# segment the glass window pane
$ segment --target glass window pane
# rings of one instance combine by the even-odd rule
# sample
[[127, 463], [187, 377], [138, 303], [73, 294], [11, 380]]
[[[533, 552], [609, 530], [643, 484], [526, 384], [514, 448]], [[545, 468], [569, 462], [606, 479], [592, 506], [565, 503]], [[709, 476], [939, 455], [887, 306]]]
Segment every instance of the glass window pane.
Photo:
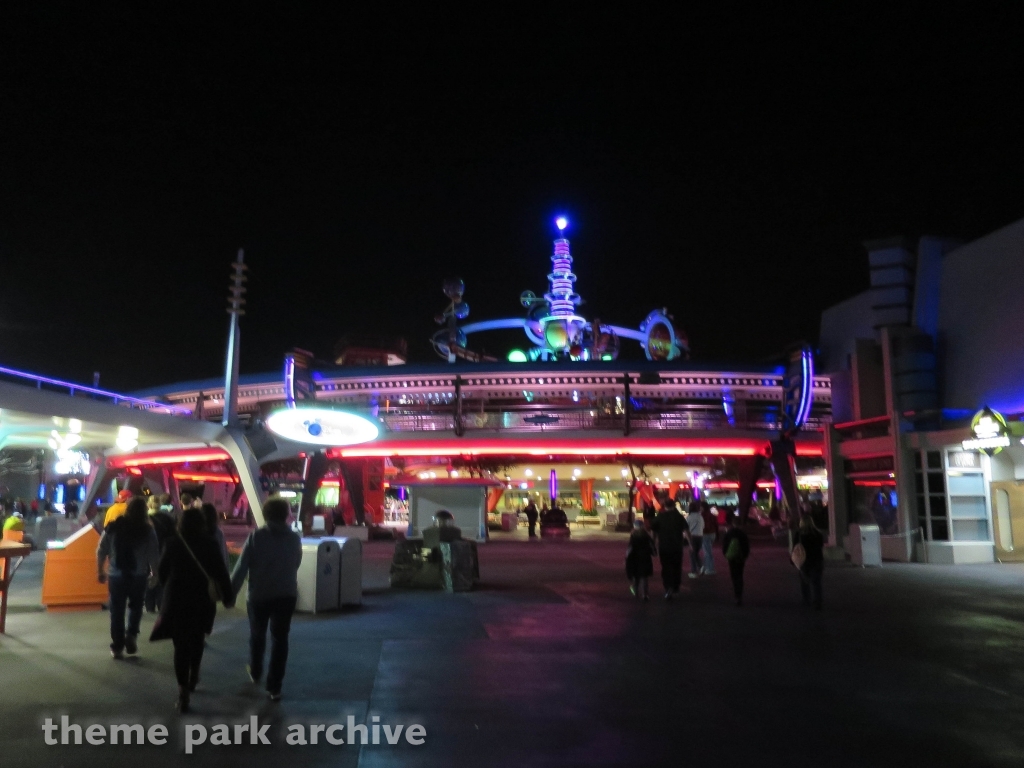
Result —
[[985, 496], [984, 476], [981, 474], [975, 474], [954, 475], [950, 475], [948, 479], [950, 495], [977, 496]]
[[915, 489], [916, 493], [921, 494], [925, 492], [924, 485], [924, 476], [920, 473], [915, 473]]
[[955, 519], [987, 519], [987, 511], [984, 497], [955, 497], [951, 499], [950, 516]]
[[920, 451], [915, 451], [914, 456], [915, 466], [918, 470], [922, 468], [922, 460]]
[[917, 495], [916, 500], [916, 507], [918, 518], [922, 523], [927, 515], [925, 503], [925, 497], [922, 495]]
[[944, 494], [945, 490], [944, 483], [944, 475], [940, 472], [928, 472], [928, 489], [930, 494], [935, 494], [940, 493]]
[[947, 524], [944, 519], [933, 519], [931, 520], [932, 540], [937, 541], [945, 541], [949, 540]]
[[946, 519], [946, 500], [944, 496], [929, 496], [930, 514], [932, 518]]
[[989, 541], [987, 520], [956, 520], [953, 524], [953, 539], [956, 541]]
[[941, 453], [937, 451], [929, 451], [927, 454], [927, 465], [929, 469], [942, 469]]

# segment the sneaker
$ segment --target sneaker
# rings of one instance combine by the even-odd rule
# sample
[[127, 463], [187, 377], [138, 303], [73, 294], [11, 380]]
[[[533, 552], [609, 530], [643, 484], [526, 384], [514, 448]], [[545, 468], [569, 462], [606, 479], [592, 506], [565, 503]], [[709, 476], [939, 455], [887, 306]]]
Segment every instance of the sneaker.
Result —
[[122, 650], [117, 650], [111, 649], [110, 653], [113, 659], [120, 660], [124, 658], [124, 654]]
[[133, 635], [127, 635], [125, 641], [125, 650], [128, 655], [133, 655], [137, 653], [137, 636]]
[[245, 667], [249, 679], [252, 684], [258, 684], [261, 678], [261, 673], [254, 673], [250, 665], [248, 663]]
[[672, 593], [668, 591], [666, 591], [664, 595], [664, 599], [669, 602], [672, 598]]
[[687, 575], [690, 579], [694, 579], [698, 578], [698, 574], [693, 572], [691, 572]]
[[281, 700], [281, 692], [272, 692], [268, 691], [268, 697], [272, 702], [277, 702]]
[[636, 591], [635, 586], [631, 585], [629, 588], [631, 595], [636, 596]]

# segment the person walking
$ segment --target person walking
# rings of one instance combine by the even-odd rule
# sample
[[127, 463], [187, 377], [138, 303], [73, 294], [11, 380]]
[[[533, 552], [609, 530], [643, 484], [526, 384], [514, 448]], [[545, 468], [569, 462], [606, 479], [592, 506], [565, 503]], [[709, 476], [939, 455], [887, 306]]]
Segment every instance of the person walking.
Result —
[[692, 501], [685, 518], [687, 526], [687, 535], [690, 547], [691, 571], [688, 578], [694, 579], [699, 578], [701, 571], [701, 557], [703, 540], [704, 520], [702, 515], [700, 502]]
[[[802, 599], [805, 606], [813, 606], [817, 611], [822, 609], [822, 581], [824, 565], [823, 549], [824, 545], [824, 537], [814, 524], [812, 516], [808, 513], [802, 515], [794, 543], [794, 562], [797, 566], [800, 574]], [[797, 547], [802, 549], [802, 562], [797, 564], [796, 560], [801, 558]]]
[[[152, 495], [148, 501], [148, 512], [150, 522], [156, 534], [159, 548], [161, 553], [166, 542], [176, 535], [176, 523], [171, 514], [160, 504], [160, 500]], [[159, 579], [154, 579], [147, 589], [145, 597], [145, 608], [148, 613], [158, 613], [162, 604], [163, 585], [159, 583]]]
[[230, 570], [230, 560], [225, 538], [223, 532], [219, 526], [219, 514], [213, 504], [205, 503], [201, 507], [207, 528], [216, 542], [224, 563], [226, 570]]
[[735, 515], [728, 515], [728, 528], [722, 541], [722, 549], [729, 566], [730, 575], [733, 586], [736, 606], [742, 606], [744, 584], [744, 567], [750, 551], [749, 539], [746, 534], [739, 526], [739, 518]]
[[686, 521], [677, 509], [674, 501], [669, 500], [655, 518], [652, 524], [652, 529], [656, 535], [657, 549], [661, 566], [661, 574], [666, 600], [670, 600], [673, 594], [679, 593], [682, 569], [684, 531], [687, 527]]
[[530, 500], [524, 511], [528, 522], [528, 534], [529, 538], [536, 538], [536, 533], [535, 529], [538, 517], [538, 510], [533, 500]]
[[636, 598], [645, 601], [649, 601], [648, 590], [648, 581], [653, 572], [652, 558], [654, 554], [654, 542], [642, 519], [635, 519], [634, 524], [634, 529], [631, 533], [626, 558], [626, 568], [627, 578], [632, 581], [631, 591]]
[[[121, 659], [126, 651], [129, 656], [137, 653], [137, 643], [146, 588], [151, 573], [155, 574], [159, 559], [159, 546], [156, 533], [148, 520], [146, 500], [134, 497], [127, 505], [124, 514], [115, 519], [103, 532], [97, 550], [97, 578], [100, 583], [108, 583], [111, 650], [113, 659]], [[106, 572], [103, 567], [109, 559], [109, 567]], [[125, 626], [126, 604], [128, 622]]]
[[250, 660], [247, 669], [250, 679], [255, 685], [262, 677], [268, 624], [271, 636], [271, 650], [265, 689], [272, 701], [280, 700], [288, 653], [288, 636], [297, 598], [297, 573], [302, 557], [301, 539], [286, 523], [291, 508], [286, 500], [272, 497], [264, 506], [265, 525], [249, 534], [231, 577], [233, 589], [238, 592], [247, 575], [249, 579], [247, 606], [250, 628]]
[[187, 507], [182, 512], [176, 535], [166, 542], [159, 564], [159, 578], [164, 590], [160, 615], [151, 640], [171, 637], [174, 647], [174, 669], [178, 687], [177, 710], [183, 714], [189, 711], [191, 694], [198, 685], [200, 668], [205, 645], [205, 636], [212, 631], [216, 613], [215, 598], [229, 608], [234, 605], [234, 593], [228, 573], [215, 541], [208, 531], [202, 510]]
[[719, 528], [718, 518], [719, 510], [704, 503], [701, 507], [701, 513], [704, 520], [702, 574], [707, 575], [716, 575], [713, 551]]
[[[105, 529], [114, 521], [126, 513], [128, 501], [132, 498], [131, 492], [125, 489], [118, 492], [114, 502], [106, 510], [103, 521], [103, 528]], [[145, 501], [143, 501], [143, 509], [145, 509]]]

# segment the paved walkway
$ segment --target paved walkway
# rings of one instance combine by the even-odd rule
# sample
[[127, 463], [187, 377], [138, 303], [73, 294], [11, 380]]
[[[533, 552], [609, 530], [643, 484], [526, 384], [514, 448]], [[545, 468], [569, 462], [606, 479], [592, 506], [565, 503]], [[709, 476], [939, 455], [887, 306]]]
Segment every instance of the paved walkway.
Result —
[[[782, 549], [756, 547], [748, 571], [747, 606], [733, 607], [721, 559], [718, 577], [684, 582], [681, 599], [638, 604], [630, 598], [623, 574], [623, 542], [589, 537], [569, 542], [493, 542], [481, 548], [482, 588], [470, 594], [392, 592], [386, 588], [390, 545], [372, 542], [365, 551], [365, 605], [357, 612], [296, 619], [283, 702], [272, 705], [244, 679], [246, 624], [242, 611], [222, 611], [208, 649], [194, 715], [179, 719], [173, 712], [174, 685], [169, 643], [143, 644], [138, 660], [113, 662], [106, 651], [106, 613], [45, 614], [38, 607], [40, 553], [18, 575], [6, 637], [0, 639], [0, 765], [157, 766], [181, 764], [182, 723], [209, 723], [254, 715], [271, 724], [272, 746], [197, 747], [188, 762], [248, 767], [288, 760], [288, 766], [582, 766], [823, 764], [839, 766], [1023, 765], [1024, 752], [1024, 567], [891, 565], [869, 571], [831, 563], [825, 574], [825, 611], [803, 610], [795, 577]], [[342, 723], [350, 713], [358, 722], [421, 723], [428, 729], [425, 746], [285, 746], [282, 727], [290, 722]], [[168, 746], [44, 746], [40, 722], [63, 714], [80, 723], [163, 722], [172, 734]]]

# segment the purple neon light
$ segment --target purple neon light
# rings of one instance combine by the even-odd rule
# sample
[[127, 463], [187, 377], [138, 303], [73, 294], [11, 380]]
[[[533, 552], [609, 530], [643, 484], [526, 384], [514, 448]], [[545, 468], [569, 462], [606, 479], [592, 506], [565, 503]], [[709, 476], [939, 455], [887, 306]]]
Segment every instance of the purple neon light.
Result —
[[193, 411], [188, 408], [129, 396], [80, 384], [42, 376], [0, 366], [0, 374], [7, 375], [32, 381], [38, 385], [46, 384], [68, 388], [71, 394], [77, 391], [110, 398], [117, 404], [124, 403], [146, 409], [157, 409], [172, 413], [184, 415], [190, 415]]
[[553, 468], [550, 473], [549, 484], [549, 491], [550, 497], [552, 504], [557, 497], [557, 489], [558, 491], [556, 471]]
[[286, 407], [291, 408], [295, 407], [296, 394], [295, 389], [295, 358], [291, 355], [285, 356], [284, 371], [284, 390]]
[[796, 426], [802, 426], [806, 421], [810, 414], [813, 398], [813, 380], [814, 374], [813, 355], [810, 349], [806, 347], [802, 350], [801, 357], [801, 362], [804, 385], [801, 392], [801, 399], [797, 412], [795, 422]]

